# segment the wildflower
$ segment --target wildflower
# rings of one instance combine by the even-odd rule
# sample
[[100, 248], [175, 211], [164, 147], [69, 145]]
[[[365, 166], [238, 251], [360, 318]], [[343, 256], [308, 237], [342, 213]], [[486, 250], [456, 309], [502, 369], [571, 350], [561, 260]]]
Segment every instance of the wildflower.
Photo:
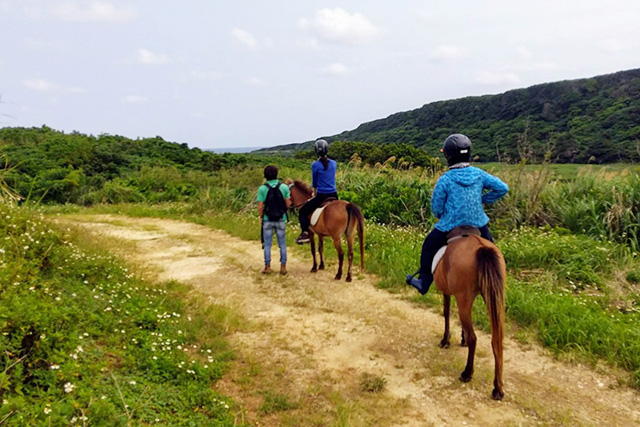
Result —
[[44, 409], [45, 410], [43, 410], [45, 414], [49, 414], [51, 411], [51, 409], [48, 404]]
[[135, 380], [131, 380], [130, 383], [132, 385], [136, 385], [136, 381]]
[[101, 400], [105, 400], [107, 398], [106, 395], [102, 395], [101, 398]]
[[10, 402], [6, 399], [3, 399], [2, 404], [4, 405], [8, 405], [9, 403]]
[[64, 389], [65, 393], [70, 393], [74, 390], [75, 386], [75, 385], [69, 382], [68, 382], [64, 384]]
[[50, 365], [50, 369], [53, 370], [57, 370], [61, 367], [60, 366], [54, 363], [55, 364]]

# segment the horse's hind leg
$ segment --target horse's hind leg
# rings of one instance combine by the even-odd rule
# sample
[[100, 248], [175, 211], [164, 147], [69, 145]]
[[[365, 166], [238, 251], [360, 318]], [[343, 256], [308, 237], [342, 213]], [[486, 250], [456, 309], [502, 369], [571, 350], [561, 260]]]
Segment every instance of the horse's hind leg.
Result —
[[338, 271], [335, 277], [335, 280], [340, 280], [342, 276], [343, 265], [344, 257], [344, 252], [342, 248], [341, 241], [341, 237], [339, 236], [337, 237], [332, 237], [334, 245], [338, 253], [339, 263]]
[[324, 237], [319, 235], [318, 236], [318, 250], [320, 259], [320, 263], [318, 269], [320, 270], [324, 270], [325, 268], [323, 250], [324, 252]]
[[312, 273], [317, 271], [316, 251], [315, 250], [315, 236], [313, 233], [309, 233], [310, 235], [310, 247], [313, 260], [313, 265], [311, 270], [310, 270]]
[[351, 282], [352, 279], [351, 272], [353, 260], [353, 251], [355, 234], [350, 234], [352, 235], [347, 235], [348, 253], [348, 268], [346, 280], [347, 282]]
[[445, 328], [443, 337], [440, 343], [440, 348], [448, 348], [450, 345], [450, 305], [451, 297], [448, 295], [443, 295], [444, 299], [444, 310]]
[[466, 341], [468, 348], [468, 354], [467, 363], [465, 369], [460, 376], [460, 381], [467, 382], [472, 379], [474, 368], [474, 360], [476, 344], [476, 336], [473, 329], [471, 313], [473, 300], [469, 301], [465, 297], [459, 298], [461, 299], [456, 298], [460, 319], [466, 339]]

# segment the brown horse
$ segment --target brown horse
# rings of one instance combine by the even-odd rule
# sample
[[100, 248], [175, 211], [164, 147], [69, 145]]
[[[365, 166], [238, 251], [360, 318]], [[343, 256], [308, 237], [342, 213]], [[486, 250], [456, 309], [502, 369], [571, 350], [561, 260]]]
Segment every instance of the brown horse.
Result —
[[506, 269], [503, 255], [493, 243], [475, 235], [466, 235], [450, 242], [434, 273], [434, 282], [444, 295], [444, 311], [445, 325], [444, 336], [440, 343], [442, 349], [450, 346], [449, 320], [451, 296], [455, 297], [462, 326], [462, 346], [468, 346], [468, 356], [466, 366], [460, 377], [461, 382], [469, 382], [473, 376], [476, 339], [472, 322], [472, 306], [477, 295], [481, 294], [489, 312], [492, 336], [492, 345], [495, 362], [494, 388], [492, 394], [493, 399], [500, 400], [504, 397], [502, 377], [503, 361], [503, 336], [505, 304], [505, 287]]
[[[316, 224], [310, 227], [310, 243], [313, 260], [313, 265], [311, 272], [324, 269], [324, 257], [323, 253], [324, 237], [331, 237], [338, 253], [339, 265], [335, 279], [340, 280], [342, 276], [344, 253], [342, 247], [342, 238], [343, 232], [346, 237], [348, 248], [348, 266], [346, 279], [349, 283], [352, 279], [351, 272], [353, 257], [353, 250], [356, 229], [357, 229], [360, 251], [360, 271], [364, 272], [364, 218], [361, 211], [357, 205], [341, 200], [335, 200], [327, 203]], [[304, 183], [296, 180], [288, 182], [290, 189], [292, 205], [299, 210], [313, 195], [312, 189]], [[315, 237], [316, 233], [318, 237], [318, 250], [320, 257], [320, 265], [316, 262]]]

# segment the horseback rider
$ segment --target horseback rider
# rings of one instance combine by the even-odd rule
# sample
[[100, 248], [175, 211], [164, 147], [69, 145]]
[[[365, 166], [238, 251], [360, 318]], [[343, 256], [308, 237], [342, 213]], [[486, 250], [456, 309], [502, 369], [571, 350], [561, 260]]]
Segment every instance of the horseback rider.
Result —
[[314, 149], [319, 160], [314, 161], [311, 168], [312, 172], [312, 186], [314, 190], [314, 197], [305, 203], [299, 211], [299, 219], [302, 231], [300, 235], [296, 240], [296, 243], [301, 244], [310, 242], [309, 228], [310, 226], [310, 216], [326, 199], [333, 198], [338, 199], [336, 184], [336, 177], [337, 163], [335, 160], [328, 158], [328, 150], [329, 144], [323, 139], [315, 140]]
[[441, 152], [443, 152], [447, 161], [449, 170], [442, 175], [438, 180], [433, 191], [431, 202], [431, 209], [434, 216], [439, 219], [434, 228], [425, 238], [422, 248], [420, 263], [419, 278], [407, 274], [406, 281], [422, 294], [427, 292], [433, 280], [431, 269], [433, 258], [440, 248], [447, 244], [447, 235], [454, 228], [460, 226], [471, 226], [479, 229], [482, 237], [493, 242], [488, 226], [489, 220], [483, 208], [483, 204], [493, 203], [502, 198], [508, 191], [508, 186], [503, 181], [479, 168], [470, 165], [472, 143], [469, 138], [462, 134], [452, 134], [445, 139]]

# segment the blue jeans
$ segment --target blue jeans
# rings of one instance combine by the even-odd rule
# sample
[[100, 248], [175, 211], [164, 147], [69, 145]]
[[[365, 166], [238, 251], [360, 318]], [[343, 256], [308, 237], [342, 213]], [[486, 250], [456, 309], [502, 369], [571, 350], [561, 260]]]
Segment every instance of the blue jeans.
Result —
[[277, 221], [263, 221], [264, 255], [265, 261], [265, 265], [269, 265], [271, 261], [271, 250], [273, 239], [274, 230], [275, 232], [280, 252], [280, 264], [286, 264], [287, 260], [287, 252], [285, 235], [286, 229], [286, 224], [284, 220]]

